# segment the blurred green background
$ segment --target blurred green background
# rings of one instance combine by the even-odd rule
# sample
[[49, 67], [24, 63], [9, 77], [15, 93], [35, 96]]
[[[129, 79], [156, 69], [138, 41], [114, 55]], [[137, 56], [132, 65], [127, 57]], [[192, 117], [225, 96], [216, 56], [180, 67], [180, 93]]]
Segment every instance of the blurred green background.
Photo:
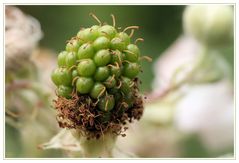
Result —
[[[143, 54], [152, 57], [154, 62], [160, 55], [182, 32], [182, 13], [185, 6], [147, 6], [131, 5], [127, 6], [117, 5], [114, 6], [110, 5], [97, 5], [92, 6], [85, 5], [77, 6], [17, 6], [26, 13], [38, 19], [41, 24], [42, 29], [44, 33], [44, 37], [41, 41], [39, 46], [51, 49], [58, 53], [65, 48], [65, 42], [77, 33], [81, 27], [89, 27], [98, 23], [88, 15], [92, 12], [103, 22], [107, 22], [108, 24], [112, 24], [112, 20], [109, 14], [114, 14], [116, 18], [116, 26], [124, 28], [128, 26], [135, 25], [141, 26], [139, 27], [141, 28], [134, 33], [133, 40], [137, 39], [138, 37], [142, 37], [146, 41], [138, 44]], [[142, 81], [141, 90], [148, 93], [151, 89], [151, 83], [153, 79], [153, 63], [143, 62], [143, 67], [144, 73], [140, 75]]]

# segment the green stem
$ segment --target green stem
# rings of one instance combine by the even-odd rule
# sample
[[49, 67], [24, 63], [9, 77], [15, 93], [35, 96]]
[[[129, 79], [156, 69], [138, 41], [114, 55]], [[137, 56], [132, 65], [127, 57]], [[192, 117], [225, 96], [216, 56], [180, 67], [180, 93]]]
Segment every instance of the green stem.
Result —
[[84, 157], [91, 158], [108, 158], [113, 157], [112, 154], [112, 149], [114, 148], [117, 136], [114, 135], [110, 133], [103, 135], [98, 139], [91, 139], [89, 140], [85, 137], [80, 135], [79, 132], [75, 131], [72, 132], [72, 133], [75, 138], [79, 141], [81, 146], [83, 149], [83, 153]]
[[188, 75], [181, 80], [182, 81], [176, 82], [176, 78], [177, 74], [187, 65], [183, 65], [183, 66], [178, 68], [175, 72], [173, 76], [171, 81], [171, 85], [168, 91], [169, 92], [173, 90], [176, 90], [186, 83], [188, 83], [193, 77], [198, 70], [199, 70], [207, 56], [207, 48], [203, 48], [201, 51], [199, 57], [198, 55], [198, 59], [195, 65], [192, 69], [192, 70], [187, 74]]

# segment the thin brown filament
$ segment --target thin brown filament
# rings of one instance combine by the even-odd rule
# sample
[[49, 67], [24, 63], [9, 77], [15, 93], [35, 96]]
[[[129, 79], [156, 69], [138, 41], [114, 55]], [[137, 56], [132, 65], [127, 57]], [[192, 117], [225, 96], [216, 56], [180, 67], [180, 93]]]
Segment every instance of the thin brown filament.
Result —
[[96, 106], [98, 104], [99, 100], [98, 98], [97, 101], [92, 105]]
[[113, 65], [111, 64], [107, 65], [108, 67], [115, 68], [115, 67], [119, 68], [119, 64], [117, 62], [113, 62], [117, 65]]
[[132, 54], [136, 54], [128, 50], [124, 50], [122, 51]]
[[107, 66], [114, 68], [114, 65], [110, 64], [108, 65]]
[[115, 51], [111, 51], [112, 54], [115, 55]]
[[20, 115], [13, 112], [7, 109], [5, 111], [7, 112], [5, 113], [14, 118], [18, 118]]
[[119, 111], [121, 109], [122, 105], [122, 103], [120, 103], [119, 107]]
[[109, 82], [112, 83], [112, 82], [115, 77], [114, 73], [113, 75]]
[[127, 60], [122, 61], [130, 64], [130, 63], [132, 63]]
[[72, 81], [72, 86], [74, 86], [75, 81], [80, 77], [76, 76]]
[[130, 34], [129, 35], [130, 39], [133, 35], [135, 30], [133, 29], [132, 29]]
[[103, 31], [100, 32], [103, 33], [108, 37], [109, 35], [107, 32]]
[[111, 15], [113, 24], [113, 26], [114, 28], [116, 24], [115, 17], [112, 13]]
[[134, 43], [137, 44], [138, 40], [139, 41], [143, 42], [145, 40], [142, 38], [137, 38]]
[[129, 29], [139, 29], [139, 26], [130, 26], [126, 27], [123, 31], [124, 32], [128, 30]]
[[104, 142], [104, 135], [101, 125], [98, 127], [100, 127], [102, 138]]
[[120, 68], [118, 62], [115, 62], [117, 68]]
[[119, 80], [119, 84], [116, 88], [118, 89], [121, 88], [122, 84], [121, 80], [120, 82]]
[[127, 108], [129, 106], [126, 102], [122, 102], [122, 105]]
[[105, 86], [99, 94], [97, 98], [99, 98], [105, 91], [106, 89]]
[[142, 56], [141, 55], [140, 60], [144, 59], [149, 62], [152, 62], [152, 58], [148, 56]]
[[92, 13], [88, 14], [98, 22], [101, 27], [102, 25], [102, 23], [95, 14]]
[[130, 88], [134, 86], [134, 82], [131, 82], [133, 83], [129, 85]]
[[107, 99], [105, 107], [105, 111], [107, 111], [108, 105], [109, 100]]
[[118, 58], [120, 62], [121, 65], [122, 63], [122, 61], [119, 53], [117, 53]]
[[78, 67], [75, 65], [74, 65], [70, 67], [69, 70], [70, 71], [74, 68]]
[[76, 38], [78, 42], [79, 40], [84, 41], [83, 39], [77, 36]]

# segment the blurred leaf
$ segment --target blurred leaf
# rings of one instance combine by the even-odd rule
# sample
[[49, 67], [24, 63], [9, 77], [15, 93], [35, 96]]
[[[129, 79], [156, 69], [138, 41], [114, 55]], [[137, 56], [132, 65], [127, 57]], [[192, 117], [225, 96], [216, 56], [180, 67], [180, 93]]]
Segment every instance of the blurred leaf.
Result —
[[191, 158], [207, 157], [211, 157], [208, 152], [205, 148], [200, 141], [199, 137], [196, 135], [190, 135], [186, 137], [185, 137], [180, 143], [182, 147], [183, 151], [182, 150], [182, 155], [181, 155], [182, 157]]
[[6, 123], [5, 130], [5, 148], [6, 156], [4, 157], [8, 158], [17, 157], [21, 157], [22, 155], [22, 147], [20, 139], [20, 134], [16, 128], [14, 128], [11, 126], [7, 124]]

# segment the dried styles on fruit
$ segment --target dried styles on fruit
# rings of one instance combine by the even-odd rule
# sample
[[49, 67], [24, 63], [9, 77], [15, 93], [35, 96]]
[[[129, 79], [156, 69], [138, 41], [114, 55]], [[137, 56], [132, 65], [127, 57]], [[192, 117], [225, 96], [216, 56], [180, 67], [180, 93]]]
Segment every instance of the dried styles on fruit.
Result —
[[[126, 28], [120, 32], [115, 27], [115, 20], [113, 15], [113, 26], [109, 25], [103, 25], [95, 15], [91, 14], [101, 25], [95, 25], [89, 28], [85, 28], [80, 30], [77, 35], [67, 42], [65, 50], [58, 55], [58, 67], [53, 72], [51, 78], [57, 88], [56, 92], [58, 97], [54, 102], [56, 108], [58, 112], [58, 120], [60, 127], [79, 129], [85, 135], [89, 138], [98, 138], [107, 132], [111, 132], [117, 134], [121, 134], [124, 129], [122, 126], [134, 119], [140, 119], [143, 112], [143, 101], [138, 89], [138, 80], [137, 76], [140, 71], [140, 60], [144, 57], [140, 57], [140, 51], [136, 43], [138, 41], [144, 41], [140, 38], [136, 39], [135, 44], [131, 43], [131, 38], [135, 29], [138, 29], [138, 26], [131, 26]], [[129, 36], [125, 31], [131, 30]]]

